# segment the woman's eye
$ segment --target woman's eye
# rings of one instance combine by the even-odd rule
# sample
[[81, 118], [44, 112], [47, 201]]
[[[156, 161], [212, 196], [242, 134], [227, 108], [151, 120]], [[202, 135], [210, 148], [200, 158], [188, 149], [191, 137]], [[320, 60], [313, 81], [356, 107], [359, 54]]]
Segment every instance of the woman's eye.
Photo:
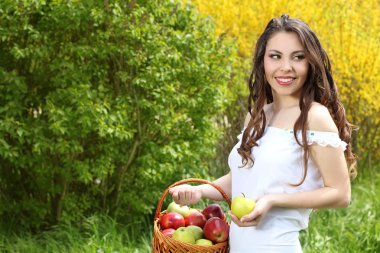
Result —
[[297, 60], [301, 60], [305, 59], [305, 56], [303, 55], [298, 55], [294, 56], [294, 59]]
[[278, 60], [276, 59], [280, 59], [280, 55], [274, 54], [273, 54], [269, 56], [271, 57], [270, 58]]

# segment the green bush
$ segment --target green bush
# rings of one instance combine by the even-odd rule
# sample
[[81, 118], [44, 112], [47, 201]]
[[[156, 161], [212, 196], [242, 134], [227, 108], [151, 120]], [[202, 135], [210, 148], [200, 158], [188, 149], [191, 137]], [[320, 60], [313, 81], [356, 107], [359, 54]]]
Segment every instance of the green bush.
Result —
[[55, 224], [62, 220], [69, 222], [99, 212], [123, 218], [125, 222], [137, 219], [152, 212], [162, 191], [172, 182], [189, 176], [204, 177], [207, 173], [207, 166], [214, 153], [215, 143], [220, 135], [215, 118], [223, 109], [224, 97], [236, 48], [232, 43], [214, 38], [212, 21], [199, 17], [192, 7], [171, 0], [137, 1], [88, 1], [62, 0], [48, 1], [26, 0], [3, 0], [0, 4], [0, 201], [8, 204], [0, 206], [0, 218], [12, 228], [21, 227], [38, 228]]

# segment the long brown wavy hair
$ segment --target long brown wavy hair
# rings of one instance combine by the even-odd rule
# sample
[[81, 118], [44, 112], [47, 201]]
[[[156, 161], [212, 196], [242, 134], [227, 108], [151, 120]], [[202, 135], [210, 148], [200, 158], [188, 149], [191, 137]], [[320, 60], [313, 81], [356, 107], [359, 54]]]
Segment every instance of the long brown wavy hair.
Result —
[[287, 15], [283, 15], [279, 18], [275, 18], [270, 21], [257, 42], [253, 59], [253, 66], [248, 83], [250, 94], [248, 98], [248, 108], [251, 118], [243, 134], [241, 145], [237, 152], [242, 156], [243, 167], [247, 165], [248, 161], [254, 163], [254, 158], [251, 154], [251, 149], [259, 144], [256, 142], [262, 137], [265, 130], [266, 122], [266, 117], [263, 109], [265, 104], [273, 102], [273, 97], [271, 89], [265, 78], [264, 63], [264, 58], [267, 42], [276, 33], [282, 31], [289, 32], [293, 32], [297, 34], [305, 50], [306, 57], [309, 62], [309, 69], [306, 81], [301, 90], [301, 98], [299, 102], [301, 113], [294, 125], [293, 132], [297, 143], [302, 147], [304, 152], [303, 159], [304, 171], [302, 179], [299, 183], [291, 185], [298, 186], [304, 182], [307, 175], [307, 164], [309, 157], [309, 148], [306, 142], [301, 143], [297, 136], [297, 131], [302, 130], [302, 140], [307, 140], [306, 136], [308, 112], [313, 101], [317, 102], [327, 107], [338, 129], [340, 138], [348, 144], [345, 151], [345, 157], [348, 164], [351, 180], [356, 176], [356, 157], [352, 151], [351, 146], [351, 136], [354, 126], [347, 121], [344, 108], [338, 96], [337, 88], [332, 76], [330, 61], [318, 38], [306, 23], [298, 19], [291, 18]]

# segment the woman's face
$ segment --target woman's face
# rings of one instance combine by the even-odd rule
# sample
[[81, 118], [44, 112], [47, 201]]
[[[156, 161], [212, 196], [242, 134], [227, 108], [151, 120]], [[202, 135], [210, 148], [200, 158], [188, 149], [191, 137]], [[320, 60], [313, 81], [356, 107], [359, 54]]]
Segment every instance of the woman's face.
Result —
[[294, 96], [299, 98], [302, 86], [303, 86], [307, 77], [309, 65], [304, 47], [303, 47], [297, 34], [293, 32], [277, 32], [268, 40], [264, 57], [264, 67], [266, 79], [271, 87], [274, 98], [282, 96]]

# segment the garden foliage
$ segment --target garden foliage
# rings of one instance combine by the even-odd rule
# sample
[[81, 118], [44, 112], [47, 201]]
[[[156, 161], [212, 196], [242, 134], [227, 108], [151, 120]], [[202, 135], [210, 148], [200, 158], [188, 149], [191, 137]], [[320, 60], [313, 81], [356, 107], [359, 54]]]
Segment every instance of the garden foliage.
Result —
[[62, 220], [70, 222], [98, 212], [125, 218], [124, 222], [135, 220], [153, 211], [162, 191], [174, 181], [191, 176], [205, 177], [208, 163], [214, 153], [215, 143], [219, 136], [215, 116], [223, 110], [225, 101], [224, 94], [230, 74], [235, 48], [232, 43], [215, 37], [214, 28], [210, 20], [199, 17], [193, 8], [176, 1], [164, 0], [90, 1], [62, 0], [43, 1], [37, 0], [1, 0], [0, 7], [0, 201], [0, 218], [11, 226], [26, 226], [34, 228], [55, 224]]

